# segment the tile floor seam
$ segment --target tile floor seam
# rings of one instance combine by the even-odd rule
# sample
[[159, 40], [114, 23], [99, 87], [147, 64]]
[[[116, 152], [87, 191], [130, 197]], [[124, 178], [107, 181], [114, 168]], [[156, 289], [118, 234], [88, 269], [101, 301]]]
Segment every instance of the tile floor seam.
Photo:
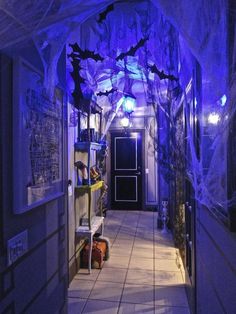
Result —
[[133, 286], [131, 285], [136, 286], [145, 286], [150, 287], [151, 285], [154, 289], [154, 285], [153, 284], [141, 283], [127, 283], [127, 285]]
[[[90, 297], [95, 286], [98, 280], [99, 275], [101, 272], [101, 270], [100, 270], [98, 275], [94, 281], [94, 283], [85, 303], [81, 312], [81, 314], [83, 314], [84, 311], [88, 302], [90, 299]], [[116, 234], [116, 235], [115, 239], [117, 238], [122, 225], [122, 222], [121, 222], [118, 230]], [[114, 240], [111, 246], [112, 247], [115, 241], [115, 240]], [[94, 300], [98, 300], [96, 299], [91, 299]], [[102, 299], [97, 299], [100, 300]], [[106, 299], [105, 301], [107, 301]], [[109, 302], [111, 302], [110, 300]]]
[[68, 296], [68, 299], [76, 299], [87, 300], [87, 298], [80, 297], [74, 296]]
[[100, 268], [99, 273], [96, 278], [94, 281], [93, 279], [93, 284], [91, 289], [90, 290], [89, 295], [88, 295], [85, 303], [82, 309], [81, 314], [83, 314], [84, 311], [88, 302], [90, 296], [92, 292], [97, 281], [97, 279], [99, 275], [101, 271], [101, 270]]
[[[187, 313], [189, 309], [188, 305], [182, 304], [178, 300], [178, 293], [177, 296], [177, 303], [173, 303], [170, 298], [171, 303], [161, 304], [156, 303], [161, 300], [157, 293], [157, 287], [167, 288], [167, 296], [163, 291], [161, 295], [164, 293], [164, 302], [169, 293], [168, 287], [176, 286], [185, 288], [184, 279], [181, 269], [176, 270], [164, 270], [158, 269], [156, 262], [167, 259], [172, 260], [174, 250], [173, 249], [174, 247], [169, 243], [170, 237], [164, 239], [163, 235], [158, 233], [162, 231], [156, 230], [156, 212], [153, 212], [152, 215], [147, 215], [141, 211], [134, 214], [131, 212], [122, 213], [123, 217], [119, 221], [116, 215], [111, 214], [111, 220], [107, 220], [108, 224], [110, 223], [110, 226], [120, 224], [116, 231], [114, 239], [112, 237], [111, 248], [114, 248], [115, 242], [120, 240], [119, 246], [123, 248], [122, 240], [132, 243], [130, 252], [128, 256], [128, 263], [126, 268], [121, 268], [126, 270], [123, 282], [119, 282], [121, 291], [118, 300], [114, 301], [100, 298], [90, 299], [90, 297], [95, 287], [95, 284], [99, 282], [99, 277], [103, 269], [100, 269], [98, 274], [93, 281], [93, 284], [87, 298], [73, 297], [68, 297], [68, 299], [75, 300], [81, 300], [86, 301], [81, 303], [79, 313], [83, 314], [87, 313], [88, 305], [91, 309], [91, 302], [96, 301], [107, 302], [114, 305], [113, 309], [117, 314], [129, 307], [126, 307], [125, 304], [132, 304], [131, 308], [136, 309], [136, 304], [138, 308], [148, 307], [149, 303], [153, 309], [153, 313], [159, 309], [178, 311], [178, 313], [182, 310]], [[142, 250], [141, 247], [145, 248], [149, 241], [152, 242], [152, 254], [153, 252], [152, 260], [153, 284], [143, 283], [135, 284], [135, 279], [136, 277], [131, 274], [129, 283], [127, 283], [129, 270], [135, 270], [135, 268], [130, 268], [132, 256], [135, 248], [140, 248], [140, 252], [138, 252], [136, 257], [145, 259], [145, 255], [141, 254]], [[131, 298], [125, 294], [125, 285], [143, 286], [144, 287], [148, 286], [152, 287], [153, 292], [149, 291], [153, 296], [152, 300], [143, 298], [142, 299], [135, 297], [135, 293], [139, 293], [143, 290], [138, 288], [131, 292]], [[181, 281], [181, 284], [168, 282], [171, 278], [168, 279], [168, 273], [175, 273], [176, 275], [180, 273], [182, 280], [178, 279], [179, 276], [173, 278], [176, 282]], [[132, 239], [126, 234], [129, 221], [132, 233], [133, 234], [133, 228], [135, 228], [135, 233], [132, 235]], [[155, 272], [162, 272], [164, 277], [159, 279]], [[159, 252], [158, 250], [162, 251], [163, 249], [162, 257], [158, 258], [157, 255]], [[140, 278], [137, 278], [138, 282], [144, 281], [140, 272]], [[145, 276], [145, 264], [139, 268], [143, 270]], [[107, 283], [112, 282], [105, 279], [100, 281]], [[137, 245], [139, 241], [142, 241], [141, 246]], [[145, 228], [146, 223], [147, 233], [144, 234]], [[169, 267], [174, 269], [170, 261]], [[170, 244], [170, 251], [166, 250], [169, 245]], [[149, 238], [149, 231], [153, 233]], [[165, 273], [167, 273], [167, 279], [165, 278]], [[160, 282], [167, 282], [164, 284], [160, 284]], [[177, 255], [177, 250], [175, 247], [175, 252]], [[129, 290], [129, 286], [127, 286], [127, 292]], [[177, 257], [174, 257], [175, 263]], [[152, 216], [152, 224], [150, 219]], [[152, 225], [152, 229], [151, 231], [150, 225]], [[158, 266], [162, 267], [162, 263]], [[173, 298], [176, 298], [175, 293]], [[110, 278], [105, 276], [104, 276], [104, 278]], [[148, 249], [146, 253], [148, 255]], [[146, 287], [144, 291], [146, 291]]]
[[121, 292], [120, 301], [118, 307], [117, 313], [119, 313], [120, 307], [120, 306], [122, 302], [123, 295], [126, 283], [128, 271], [129, 271], [129, 267], [130, 263], [133, 250], [134, 246], [135, 239], [137, 231], [139, 221], [140, 217], [140, 213], [139, 213], [136, 225], [136, 227], [134, 239], [132, 245], [131, 251], [129, 256], [129, 260], [126, 273], [123, 284], [123, 287]]
[[[116, 235], [112, 244], [111, 247], [112, 248], [115, 242], [119, 235], [119, 233], [122, 227], [122, 223], [125, 217], [122, 219], [123, 220], [119, 222], [119, 227], [116, 233]], [[93, 288], [91, 290], [89, 295], [90, 296], [95, 285], [98, 280], [99, 275], [98, 275], [95, 281]], [[122, 294], [121, 292], [120, 300], [117, 302], [120, 304], [122, 296]], [[117, 313], [119, 312], [119, 304], [118, 306]], [[127, 275], [128, 269], [126, 269], [126, 277]], [[114, 301], [105, 300], [105, 301], [112, 302]], [[95, 300], [102, 300], [100, 299], [92, 299]], [[123, 293], [124, 286], [122, 289], [122, 291]], [[89, 297], [88, 298], [86, 304], [88, 301]], [[106, 282], [108, 281], [104, 281], [102, 282]]]
[[116, 239], [117, 239], [120, 231], [122, 227], [122, 224], [124, 219], [127, 215], [127, 212], [126, 214], [123, 218], [121, 222], [120, 220], [120, 225], [118, 230], [116, 234], [116, 236], [111, 246], [112, 248], [114, 244]]

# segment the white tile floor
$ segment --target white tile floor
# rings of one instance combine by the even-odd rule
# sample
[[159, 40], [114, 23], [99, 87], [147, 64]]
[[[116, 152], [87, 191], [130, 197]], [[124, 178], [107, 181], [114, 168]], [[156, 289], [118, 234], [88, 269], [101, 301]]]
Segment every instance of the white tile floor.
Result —
[[89, 276], [87, 269], [81, 269], [71, 283], [68, 292], [68, 314], [86, 313], [103, 314], [111, 314], [115, 313], [124, 314], [142, 313], [149, 314], [189, 314], [188, 304], [185, 292], [183, 277], [179, 267], [178, 256], [178, 251], [174, 246], [171, 234], [162, 234], [156, 227], [156, 213], [151, 212], [123, 211], [108, 211], [105, 223], [104, 236], [109, 237], [111, 245], [110, 256], [109, 260], [105, 262], [102, 269], [93, 269]]

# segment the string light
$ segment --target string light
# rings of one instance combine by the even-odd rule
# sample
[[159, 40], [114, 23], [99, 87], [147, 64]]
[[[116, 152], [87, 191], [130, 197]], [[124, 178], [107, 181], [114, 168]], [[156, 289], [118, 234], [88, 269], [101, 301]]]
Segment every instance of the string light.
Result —
[[208, 117], [208, 123], [211, 124], [217, 125], [220, 120], [220, 118], [219, 114], [218, 114], [214, 112], [212, 113], [210, 113]]
[[127, 128], [129, 127], [130, 123], [130, 122], [129, 118], [125, 116], [125, 117], [122, 118], [120, 122], [122, 127]]

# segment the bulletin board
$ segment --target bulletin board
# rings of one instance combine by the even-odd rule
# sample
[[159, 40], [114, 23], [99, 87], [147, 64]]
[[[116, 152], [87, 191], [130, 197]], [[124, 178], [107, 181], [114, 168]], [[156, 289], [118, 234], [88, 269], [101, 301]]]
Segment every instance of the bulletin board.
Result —
[[15, 213], [22, 213], [53, 199], [60, 196], [63, 192], [63, 175], [62, 171], [63, 159], [63, 94], [62, 89], [56, 87], [53, 95], [49, 98], [46, 93], [43, 84], [43, 75], [31, 65], [22, 59], [17, 59], [14, 64], [13, 114], [13, 200]]

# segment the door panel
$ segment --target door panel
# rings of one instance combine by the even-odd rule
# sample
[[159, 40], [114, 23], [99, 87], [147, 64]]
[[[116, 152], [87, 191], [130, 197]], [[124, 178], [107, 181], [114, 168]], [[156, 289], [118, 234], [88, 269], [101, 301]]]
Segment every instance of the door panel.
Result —
[[[135, 176], [115, 176], [115, 201], [128, 202], [126, 201], [133, 202], [137, 202], [138, 199], [137, 194], [137, 177]], [[126, 188], [129, 187], [129, 189]]]
[[[115, 152], [114, 156], [115, 160], [115, 169], [116, 171], [123, 170], [137, 170], [137, 138], [135, 137], [131, 137], [125, 136], [127, 137], [116, 137], [114, 138], [115, 142], [114, 144]], [[128, 152], [126, 153], [120, 154], [122, 153], [120, 152]]]
[[142, 209], [142, 131], [136, 131], [134, 132], [128, 132], [124, 133], [120, 132], [111, 132], [111, 208], [114, 209], [138, 210]]

